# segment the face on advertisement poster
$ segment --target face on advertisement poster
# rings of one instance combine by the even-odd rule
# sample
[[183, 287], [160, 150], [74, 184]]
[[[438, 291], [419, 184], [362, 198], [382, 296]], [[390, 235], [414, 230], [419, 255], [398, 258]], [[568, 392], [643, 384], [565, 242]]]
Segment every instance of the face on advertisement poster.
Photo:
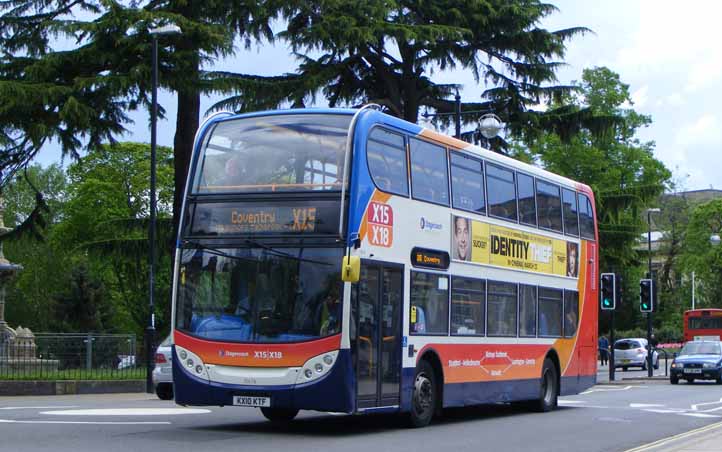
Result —
[[571, 242], [567, 242], [567, 276], [572, 277], [578, 277], [578, 244]]
[[460, 260], [469, 261], [471, 256], [470, 226], [470, 222], [467, 218], [455, 216], [454, 219], [454, 223], [452, 247], [453, 248], [452, 253], [454, 259]]

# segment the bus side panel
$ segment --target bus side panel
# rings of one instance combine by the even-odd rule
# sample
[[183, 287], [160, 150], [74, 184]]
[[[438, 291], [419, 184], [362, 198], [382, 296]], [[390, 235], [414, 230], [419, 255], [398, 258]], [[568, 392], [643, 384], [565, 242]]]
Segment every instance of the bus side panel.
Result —
[[273, 386], [230, 385], [221, 383], [209, 383], [190, 374], [180, 365], [181, 361], [174, 348], [173, 367], [173, 377], [177, 404], [197, 406], [219, 406], [232, 405], [234, 395], [271, 396], [272, 408], [289, 408], [350, 413], [354, 411], [355, 400], [352, 362], [349, 349], [340, 350], [336, 363], [330, 373], [319, 380], [303, 385]]
[[558, 340], [555, 347], [559, 353], [562, 370], [562, 377], [560, 391], [562, 395], [576, 394], [596, 383], [596, 343], [598, 324], [598, 311], [596, 285], [595, 283], [597, 252], [595, 244], [582, 240], [580, 259], [580, 277], [578, 281], [579, 305], [579, 319], [576, 336], [573, 340], [563, 339]]

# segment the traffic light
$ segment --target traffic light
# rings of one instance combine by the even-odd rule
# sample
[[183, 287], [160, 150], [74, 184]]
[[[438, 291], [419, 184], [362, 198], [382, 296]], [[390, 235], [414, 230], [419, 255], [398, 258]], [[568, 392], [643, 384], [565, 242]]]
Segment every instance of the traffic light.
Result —
[[601, 303], [601, 310], [614, 310], [616, 306], [617, 291], [616, 290], [616, 275], [613, 273], [602, 273], [600, 281]]
[[641, 279], [640, 282], [640, 312], [653, 312], [654, 308], [654, 285], [652, 279]]

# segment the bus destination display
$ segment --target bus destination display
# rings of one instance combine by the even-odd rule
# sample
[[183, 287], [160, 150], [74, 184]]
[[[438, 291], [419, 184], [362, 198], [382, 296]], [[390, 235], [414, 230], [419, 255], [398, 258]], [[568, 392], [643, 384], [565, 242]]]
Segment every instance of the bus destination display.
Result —
[[296, 202], [283, 205], [224, 203], [209, 203], [196, 205], [191, 231], [192, 235], [235, 235], [258, 234], [280, 234], [284, 235], [307, 234], [327, 234], [338, 233], [339, 209], [340, 204], [336, 202], [313, 201], [315, 202]]

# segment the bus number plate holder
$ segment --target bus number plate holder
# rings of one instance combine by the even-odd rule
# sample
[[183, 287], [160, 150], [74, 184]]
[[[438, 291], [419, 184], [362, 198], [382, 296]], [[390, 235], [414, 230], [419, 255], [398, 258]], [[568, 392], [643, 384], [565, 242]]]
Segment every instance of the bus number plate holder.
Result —
[[271, 401], [270, 397], [243, 396], [233, 396], [233, 406], [258, 407], [271, 407]]

